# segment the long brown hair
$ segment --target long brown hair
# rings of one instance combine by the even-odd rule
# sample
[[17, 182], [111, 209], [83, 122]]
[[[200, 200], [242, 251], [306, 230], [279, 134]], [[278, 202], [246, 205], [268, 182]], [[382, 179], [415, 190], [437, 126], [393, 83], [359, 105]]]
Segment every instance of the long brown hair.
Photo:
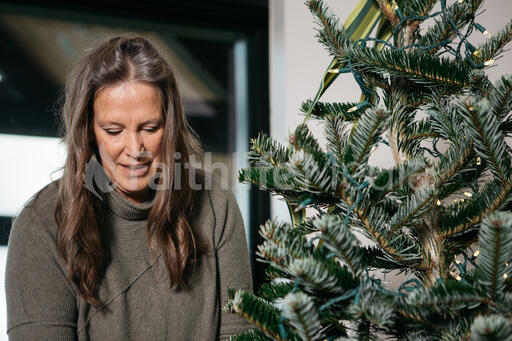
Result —
[[[203, 160], [199, 139], [189, 126], [184, 113], [174, 74], [168, 63], [147, 39], [137, 36], [114, 37], [99, 45], [77, 61], [66, 79], [64, 102], [61, 111], [62, 124], [65, 131], [64, 140], [67, 144], [67, 157], [60, 181], [55, 216], [58, 227], [58, 247], [66, 263], [69, 279], [76, 284], [82, 297], [89, 303], [99, 308], [104, 304], [96, 295], [103, 264], [104, 255], [98, 216], [99, 204], [96, 197], [84, 185], [84, 175], [88, 161], [98, 152], [92, 137], [93, 107], [94, 96], [99, 90], [128, 81], [144, 82], [154, 86], [160, 92], [165, 123], [161, 161], [168, 169], [160, 173], [159, 182], [166, 190], [156, 190], [154, 204], [148, 216], [147, 225], [148, 241], [154, 257], [156, 250], [151, 237], [155, 237], [169, 273], [171, 287], [184, 285], [185, 271], [191, 263], [195, 264], [204, 247], [196, 239], [189, 222], [194, 199], [187, 172], [183, 167], [195, 156]], [[175, 152], [181, 153], [179, 180], [175, 171]], [[181, 184], [179, 189], [173, 189], [178, 180]]]

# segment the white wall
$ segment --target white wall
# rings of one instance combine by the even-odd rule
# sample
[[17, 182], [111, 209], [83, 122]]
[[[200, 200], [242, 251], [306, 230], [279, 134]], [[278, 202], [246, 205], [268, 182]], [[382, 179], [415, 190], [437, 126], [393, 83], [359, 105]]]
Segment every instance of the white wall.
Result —
[[[288, 135], [304, 118], [299, 109], [302, 102], [313, 98], [319, 86], [322, 75], [332, 58], [327, 53], [323, 46], [317, 41], [313, 17], [302, 0], [269, 0], [270, 18], [270, 62], [271, 116], [271, 136], [287, 144]], [[505, 25], [512, 17], [512, 0], [493, 0], [484, 3], [485, 12], [476, 20], [492, 33], [496, 32]], [[359, 88], [350, 74], [342, 74], [322, 97], [322, 101], [358, 101], [360, 96]], [[343, 23], [359, 0], [325, 0], [326, 4], [338, 15]], [[512, 73], [512, 50], [501, 59], [495, 62], [496, 66], [487, 70], [492, 81], [504, 73]], [[383, 146], [376, 151], [370, 161], [382, 167], [392, 167], [393, 162], [388, 150]], [[289, 216], [284, 202], [272, 198], [272, 216], [288, 220]], [[315, 120], [310, 120], [309, 127], [321, 137], [321, 128]], [[473, 41], [475, 46], [479, 43], [478, 39], [484, 40], [485, 36], [475, 31]]]

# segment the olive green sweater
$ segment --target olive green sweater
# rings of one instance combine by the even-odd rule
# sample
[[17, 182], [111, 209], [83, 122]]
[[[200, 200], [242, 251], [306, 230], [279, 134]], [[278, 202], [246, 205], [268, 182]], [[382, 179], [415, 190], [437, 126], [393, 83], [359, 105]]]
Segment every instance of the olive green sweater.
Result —
[[147, 240], [146, 219], [152, 205], [151, 201], [138, 205], [133, 204], [115, 191], [101, 194], [104, 219], [100, 229], [106, 248], [106, 268], [99, 285], [98, 296], [108, 306], [100, 311], [82, 299], [75, 284], [67, 279], [65, 264], [56, 247], [56, 225], [54, 216], [58, 179], [41, 190], [36, 198], [30, 201], [16, 218], [9, 236], [5, 286], [7, 301], [7, 332], [11, 341], [24, 340], [92, 340], [142, 340], [219, 340], [248, 329], [250, 325], [239, 316], [221, 311], [226, 299], [228, 286], [252, 291], [252, 286], [249, 257], [242, 218], [233, 194], [222, 186], [221, 178], [205, 173], [212, 179], [210, 187], [206, 180], [197, 196], [191, 225], [198, 237], [211, 245], [210, 251], [203, 255], [189, 279], [187, 290], [170, 289], [167, 269], [160, 253], [155, 262], [152, 258]]

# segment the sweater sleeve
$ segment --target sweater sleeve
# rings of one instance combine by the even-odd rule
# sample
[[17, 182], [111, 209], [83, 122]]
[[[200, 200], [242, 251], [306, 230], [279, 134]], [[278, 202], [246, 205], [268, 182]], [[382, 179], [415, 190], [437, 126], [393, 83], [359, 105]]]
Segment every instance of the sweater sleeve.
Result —
[[[218, 229], [217, 244], [216, 250], [219, 273], [220, 304], [222, 308], [226, 302], [228, 297], [228, 287], [239, 289], [243, 289], [247, 291], [253, 292], [250, 260], [245, 233], [244, 225], [240, 210], [235, 198], [231, 191], [224, 191], [224, 197], [222, 201], [225, 203], [224, 212], [215, 218], [220, 218], [216, 223]], [[218, 339], [223, 340], [245, 331], [251, 327], [250, 323], [238, 315], [221, 311], [220, 316], [220, 326]]]
[[35, 223], [22, 217], [18, 217], [14, 223], [9, 237], [5, 277], [5, 289], [7, 304], [7, 333], [10, 341], [25, 340], [50, 340], [61, 341], [76, 340], [76, 298], [65, 275], [57, 262], [55, 249], [50, 246], [49, 240], [35, 230]]

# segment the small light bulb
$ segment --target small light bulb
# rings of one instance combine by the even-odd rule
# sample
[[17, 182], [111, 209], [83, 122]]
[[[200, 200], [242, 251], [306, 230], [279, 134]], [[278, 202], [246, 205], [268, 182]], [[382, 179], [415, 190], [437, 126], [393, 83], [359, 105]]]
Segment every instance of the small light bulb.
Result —
[[458, 0], [458, 3], [461, 4], [462, 4], [464, 0]]
[[479, 250], [476, 250], [473, 255], [474, 257], [478, 257], [478, 256], [480, 252]]
[[484, 66], [488, 66], [494, 63], [494, 60], [492, 59], [490, 59], [484, 62]]
[[436, 202], [437, 206], [441, 206], [441, 202], [438, 198]]
[[346, 111], [348, 112], [352, 112], [358, 109], [357, 106], [355, 106], [351, 107], [351, 108]]
[[509, 276], [506, 274], [507, 273], [503, 274], [503, 278], [505, 279]]
[[507, 262], [505, 262], [506, 267], [510, 266], [509, 265], [509, 263]]
[[370, 149], [370, 154], [374, 153], [376, 149], [376, 146], [372, 146], [371, 151]]
[[488, 37], [492, 37], [492, 34], [486, 30], [483, 32], [484, 35]]
[[474, 56], [479, 58], [480, 56], [481, 58], [481, 52], [478, 48], [477, 50], [473, 52], [473, 54]]
[[395, 0], [392, 1], [392, 6], [394, 10], [397, 10], [399, 8]]
[[331, 73], [339, 73], [339, 69], [338, 68], [336, 69], [329, 69], [328, 72]]
[[467, 197], [471, 198], [473, 195], [472, 193], [468, 192], [464, 192], [464, 195]]
[[460, 275], [458, 275], [454, 278], [458, 281], [460, 281], [462, 279]]
[[481, 158], [478, 156], [476, 159], [476, 165], [481, 165]]

